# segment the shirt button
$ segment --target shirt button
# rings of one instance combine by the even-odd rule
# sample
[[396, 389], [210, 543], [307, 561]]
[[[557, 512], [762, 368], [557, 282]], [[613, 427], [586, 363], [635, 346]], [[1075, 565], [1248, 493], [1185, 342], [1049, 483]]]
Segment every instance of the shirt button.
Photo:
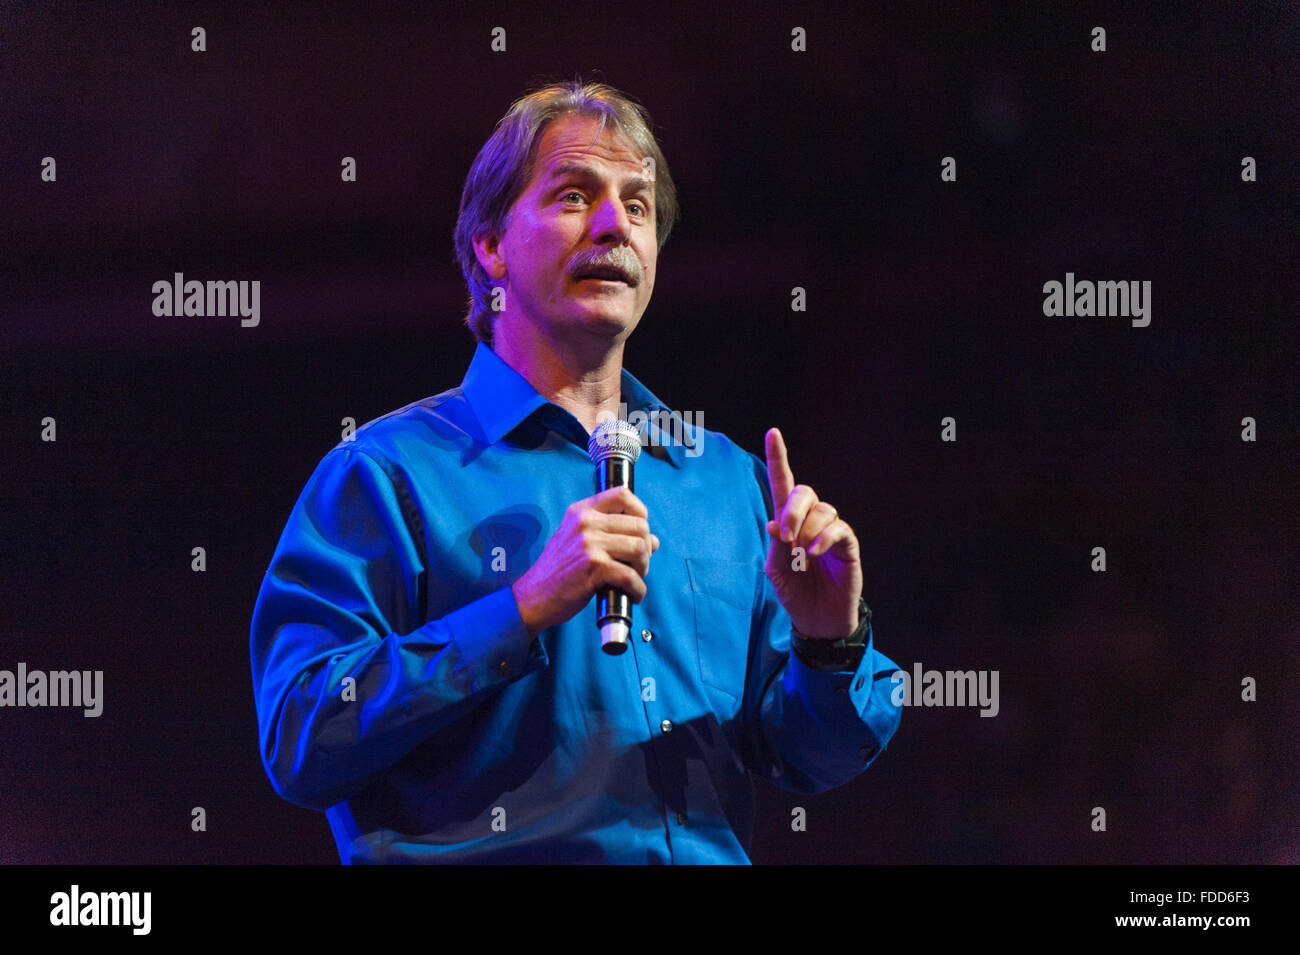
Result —
[[867, 745], [860, 748], [860, 756], [865, 760], [870, 760], [877, 752], [877, 748], [873, 745]]
[[641, 637], [643, 641], [648, 642], [652, 640], [654, 635], [649, 629], [643, 629], [641, 633]]
[[686, 814], [682, 812], [678, 812], [676, 815], [676, 819], [679, 824], [685, 824], [686, 820]]
[[509, 659], [502, 659], [499, 663], [497, 668], [501, 675], [504, 676], [508, 675], [510, 668], [510, 663]]
[[838, 695], [847, 695], [848, 691], [847, 686], [840, 686], [835, 689], [835, 693]]
[[661, 723], [661, 731], [664, 733], [668, 733], [672, 731], [673, 725], [671, 721], [665, 718]]

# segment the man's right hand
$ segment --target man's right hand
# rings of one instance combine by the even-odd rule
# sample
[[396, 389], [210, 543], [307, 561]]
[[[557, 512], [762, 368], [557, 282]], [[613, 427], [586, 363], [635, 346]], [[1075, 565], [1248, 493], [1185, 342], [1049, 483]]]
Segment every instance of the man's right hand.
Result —
[[531, 636], [566, 621], [586, 607], [598, 589], [609, 585], [625, 592], [633, 603], [640, 603], [647, 591], [643, 578], [647, 575], [650, 557], [659, 548], [659, 539], [649, 531], [647, 508], [633, 492], [624, 487], [614, 487], [568, 506], [561, 524], [548, 541], [536, 563], [511, 586], [523, 620]]

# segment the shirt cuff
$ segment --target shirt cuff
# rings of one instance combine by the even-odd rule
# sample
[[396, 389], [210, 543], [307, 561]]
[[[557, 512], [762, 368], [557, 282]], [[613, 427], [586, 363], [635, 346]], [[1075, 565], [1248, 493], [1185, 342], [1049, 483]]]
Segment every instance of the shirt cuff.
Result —
[[470, 693], [507, 681], [549, 663], [548, 656], [540, 640], [530, 636], [521, 615], [511, 587], [506, 586], [443, 616], [440, 621], [448, 630], [460, 653], [461, 660], [456, 673], [463, 680], [468, 680]]
[[854, 671], [814, 671], [791, 653], [788, 665], [789, 689], [800, 699], [817, 726], [821, 727], [826, 738], [834, 739], [841, 761], [847, 759], [859, 771], [882, 751], [898, 725], [900, 710], [891, 705], [888, 679], [881, 679], [898, 668], [891, 661], [875, 651], [869, 642], [861, 661]]

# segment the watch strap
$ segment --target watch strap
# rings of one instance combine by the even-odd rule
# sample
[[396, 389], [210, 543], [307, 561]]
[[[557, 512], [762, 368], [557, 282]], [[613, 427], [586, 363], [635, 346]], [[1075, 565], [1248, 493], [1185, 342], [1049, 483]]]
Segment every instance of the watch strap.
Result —
[[802, 662], [811, 669], [822, 671], [834, 671], [855, 670], [862, 660], [870, 631], [871, 611], [863, 598], [859, 596], [859, 622], [853, 633], [846, 637], [832, 640], [805, 637], [792, 625], [792, 649]]

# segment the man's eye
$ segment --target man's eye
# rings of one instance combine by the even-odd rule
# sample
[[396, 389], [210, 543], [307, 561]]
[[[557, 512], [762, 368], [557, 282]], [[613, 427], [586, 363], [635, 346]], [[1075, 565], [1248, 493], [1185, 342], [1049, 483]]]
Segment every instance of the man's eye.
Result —
[[646, 208], [638, 201], [633, 201], [629, 206], [637, 211], [634, 214], [642, 216], [646, 214]]
[[562, 194], [562, 200], [567, 200], [571, 196], [578, 196], [580, 200], [582, 197], [582, 193], [572, 190]]

